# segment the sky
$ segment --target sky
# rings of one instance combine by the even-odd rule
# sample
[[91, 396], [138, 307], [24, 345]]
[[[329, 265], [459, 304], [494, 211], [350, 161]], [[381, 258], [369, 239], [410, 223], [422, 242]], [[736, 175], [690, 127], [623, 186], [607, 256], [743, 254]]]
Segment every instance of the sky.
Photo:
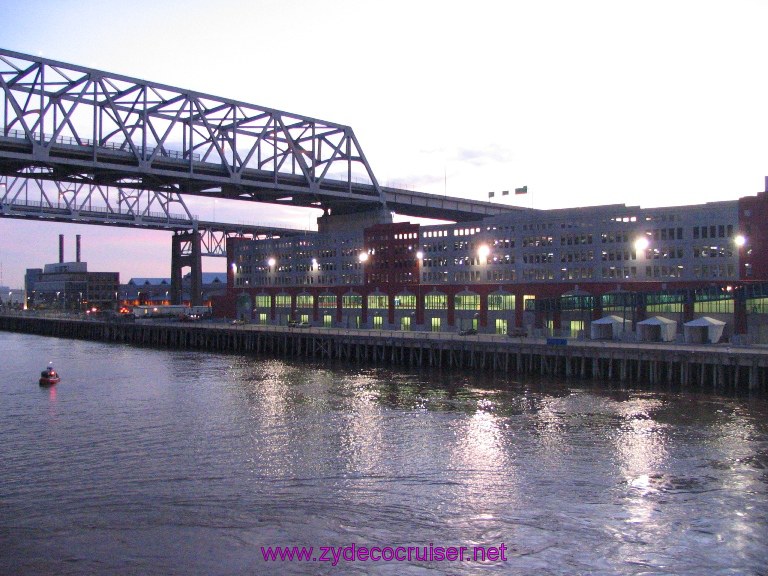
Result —
[[[644, 207], [691, 204], [740, 198], [762, 191], [768, 170], [768, 82], [765, 32], [768, 27], [768, 0], [476, 0], [472, 2], [440, 0], [166, 0], [162, 1], [0, 0], [0, 47], [352, 126], [378, 181], [384, 185], [487, 201], [488, 193], [528, 186], [529, 194], [504, 197], [504, 201], [528, 207], [551, 208], [618, 203]], [[170, 276], [170, 238], [168, 233], [0, 219], [0, 285], [23, 286], [24, 270], [58, 260], [58, 233], [67, 235], [66, 260], [74, 259], [74, 234], [83, 236], [83, 256], [92, 271], [119, 271], [122, 283], [133, 277]], [[190, 210], [202, 219], [253, 222], [309, 227], [308, 214], [190, 199]], [[204, 259], [204, 271], [223, 271], [224, 259]]]

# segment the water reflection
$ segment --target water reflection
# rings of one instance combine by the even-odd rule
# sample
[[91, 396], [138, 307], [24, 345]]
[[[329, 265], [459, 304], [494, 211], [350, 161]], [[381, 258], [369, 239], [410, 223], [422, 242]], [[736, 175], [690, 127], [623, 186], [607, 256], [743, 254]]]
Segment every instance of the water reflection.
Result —
[[643, 497], [654, 490], [654, 478], [658, 478], [658, 471], [665, 469], [665, 462], [668, 456], [666, 449], [665, 427], [654, 420], [653, 415], [662, 403], [652, 398], [635, 398], [615, 403], [615, 412], [620, 421], [612, 436], [616, 452], [616, 461], [626, 484], [634, 489], [636, 497], [629, 499], [627, 503], [628, 515], [628, 522], [637, 522], [646, 521], [650, 518], [651, 506]]
[[48, 386], [46, 387], [41, 387], [40, 389], [43, 394], [47, 395], [49, 400], [53, 403], [57, 400], [57, 390], [58, 390], [56, 386]]
[[[378, 573], [547, 574], [756, 574], [765, 567], [768, 508], [768, 407], [764, 401], [616, 389], [543, 380], [522, 382], [486, 374], [414, 371], [185, 352], [173, 352], [0, 334], [5, 352], [20, 362], [0, 364], [0, 461], [4, 462], [0, 483], [0, 573], [101, 573], [186, 574], [304, 574], [307, 566], [295, 563], [265, 564], [257, 554], [262, 545], [427, 545], [509, 545], [510, 561], [493, 565], [353, 564], [340, 568], [312, 565], [312, 573]], [[67, 377], [61, 386], [38, 392], [28, 376], [39, 372], [39, 358], [29, 358], [29, 349], [55, 360]], [[108, 381], [93, 358], [111, 358]]]
[[515, 443], [506, 430], [507, 418], [498, 416], [492, 412], [496, 404], [487, 399], [479, 398], [476, 404], [476, 411], [469, 417], [453, 423], [455, 442], [451, 450], [450, 471], [460, 482], [456, 495], [458, 500], [457, 507], [463, 511], [465, 516], [461, 524], [463, 538], [467, 539], [474, 545], [504, 540], [503, 531], [498, 528], [506, 523], [500, 519], [519, 507], [517, 470], [521, 463], [515, 460]]
[[374, 379], [365, 374], [351, 376], [348, 380], [341, 382], [339, 388], [348, 390], [343, 394], [348, 404], [341, 409], [344, 414], [340, 418], [338, 430], [339, 436], [339, 456], [348, 477], [369, 478], [379, 476], [386, 473], [384, 461], [396, 455], [390, 453], [394, 447], [389, 444], [382, 426], [382, 420], [387, 417], [380, 408]]

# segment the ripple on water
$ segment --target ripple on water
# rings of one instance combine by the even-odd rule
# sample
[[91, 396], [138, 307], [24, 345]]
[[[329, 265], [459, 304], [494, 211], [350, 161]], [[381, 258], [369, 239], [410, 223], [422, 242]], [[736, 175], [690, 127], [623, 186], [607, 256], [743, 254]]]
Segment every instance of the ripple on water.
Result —
[[[513, 380], [479, 373], [416, 372], [136, 348], [0, 333], [0, 351], [18, 361], [0, 364], [0, 550], [0, 574], [306, 574], [306, 564], [263, 562], [259, 548], [271, 545], [346, 546], [350, 544], [383, 545], [507, 546], [509, 560], [493, 564], [356, 563], [335, 567], [313, 562], [313, 573], [472, 574], [758, 574], [766, 566], [768, 413], [765, 401], [577, 386], [562, 382]], [[65, 379], [51, 390], [41, 390], [30, 377], [52, 358]]]

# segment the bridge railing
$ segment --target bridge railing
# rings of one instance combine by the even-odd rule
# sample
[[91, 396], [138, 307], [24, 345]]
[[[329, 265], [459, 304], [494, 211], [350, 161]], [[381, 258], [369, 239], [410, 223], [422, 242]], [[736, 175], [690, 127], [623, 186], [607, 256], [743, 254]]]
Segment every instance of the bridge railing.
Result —
[[0, 204], [15, 209], [33, 208], [37, 211], [49, 210], [54, 212], [87, 214], [89, 213], [119, 217], [126, 217], [131, 219], [140, 218], [144, 219], [149, 218], [157, 220], [185, 223], [199, 221], [199, 217], [195, 215], [190, 218], [185, 215], [179, 214], [168, 214], [161, 212], [126, 212], [116, 211], [108, 207], [104, 206], [75, 207], [60, 203], [56, 204], [27, 200], [20, 202], [17, 199], [5, 201], [0, 196]]
[[[42, 140], [46, 142], [53, 142], [64, 145], [78, 147], [94, 147], [128, 153], [132, 153], [129, 143], [125, 142], [121, 144], [110, 142], [98, 144], [93, 140], [85, 138], [78, 139], [73, 137], [61, 136], [54, 139], [52, 135], [42, 133]], [[158, 152], [162, 157], [183, 160], [185, 161], [190, 159], [190, 154], [168, 149], [164, 147], [160, 147]], [[6, 130], [3, 126], [0, 130], [5, 137], [28, 141], [26, 133], [22, 130], [15, 129], [11, 130]], [[147, 158], [153, 154], [157, 148], [148, 147], [144, 149], [141, 145], [134, 143], [136, 150], [140, 153], [143, 158]], [[196, 162], [201, 161], [201, 155], [192, 152], [191, 159]], [[40, 140], [40, 133], [36, 132], [32, 134], [32, 138], [35, 142]]]
[[[95, 148], [101, 150], [108, 150], [133, 156], [134, 154], [129, 141], [121, 143], [109, 142], [99, 144], [88, 138], [77, 138], [70, 136], [60, 136], [55, 138], [50, 134], [42, 133], [42, 142], [53, 142], [76, 149], [83, 148]], [[181, 152], [163, 147], [144, 147], [134, 142], [132, 143], [142, 160], [148, 160], [157, 149], [160, 157], [187, 162], [192, 162], [210, 165], [217, 165], [220, 163], [207, 161], [198, 153]], [[326, 178], [331, 182], [339, 182], [367, 186], [371, 185], [370, 177], [353, 171], [350, 175], [346, 176], [342, 173], [329, 173]], [[29, 142], [25, 131], [17, 129], [7, 130], [4, 126], [0, 125], [0, 137], [4, 137]], [[32, 141], [40, 142], [40, 133], [32, 132]]]

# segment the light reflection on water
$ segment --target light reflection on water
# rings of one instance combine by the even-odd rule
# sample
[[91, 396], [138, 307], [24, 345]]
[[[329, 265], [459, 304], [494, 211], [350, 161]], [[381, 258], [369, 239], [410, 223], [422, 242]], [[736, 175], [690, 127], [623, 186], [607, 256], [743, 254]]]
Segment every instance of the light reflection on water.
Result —
[[[425, 373], [144, 349], [0, 333], [0, 353], [15, 362], [0, 363], [0, 573], [27, 574], [437, 574], [759, 574], [768, 563], [768, 418], [766, 401], [547, 382], [522, 382], [480, 374]], [[473, 563], [353, 563], [334, 568], [326, 564], [264, 563], [258, 548], [269, 545], [344, 546], [362, 545], [508, 546], [509, 561], [480, 566]], [[35, 376], [51, 358], [64, 379], [56, 388], [38, 388]]]

